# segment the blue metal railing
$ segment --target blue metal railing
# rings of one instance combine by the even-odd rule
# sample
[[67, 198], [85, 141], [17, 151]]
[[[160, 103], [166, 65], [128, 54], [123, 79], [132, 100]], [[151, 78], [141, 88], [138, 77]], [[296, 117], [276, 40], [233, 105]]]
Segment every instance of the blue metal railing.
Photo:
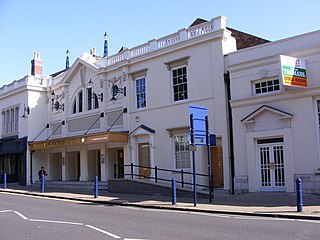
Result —
[[[163, 178], [159, 177], [159, 173], [164, 172], [168, 172], [174, 174], [178, 174], [180, 175], [180, 179], [176, 179], [176, 183], [181, 185], [182, 189], [183, 188], [187, 185], [193, 186], [193, 182], [189, 182], [185, 181], [185, 176], [192, 176], [193, 174], [192, 172], [188, 172], [183, 170], [174, 170], [162, 168], [156, 167], [158, 166], [152, 167], [137, 165], [136, 165], [132, 163], [127, 165], [125, 164], [119, 164], [121, 165], [114, 164], [114, 177], [115, 179], [119, 178], [123, 178], [126, 176], [130, 176], [133, 180], [135, 176], [136, 177], [155, 180], [155, 183], [158, 183], [158, 181], [171, 182], [172, 180], [172, 176], [168, 178]], [[147, 169], [154, 172], [153, 177], [151, 173], [147, 175], [140, 174], [140, 169]], [[204, 177], [208, 179], [209, 179], [209, 175], [208, 174], [196, 173], [197, 178], [198, 177]], [[196, 186], [205, 188], [210, 189], [209, 185], [200, 184], [196, 184]], [[130, 167], [130, 173], [125, 173], [124, 169]], [[135, 169], [139, 169], [136, 172]], [[136, 173], [138, 172], [139, 174]]]

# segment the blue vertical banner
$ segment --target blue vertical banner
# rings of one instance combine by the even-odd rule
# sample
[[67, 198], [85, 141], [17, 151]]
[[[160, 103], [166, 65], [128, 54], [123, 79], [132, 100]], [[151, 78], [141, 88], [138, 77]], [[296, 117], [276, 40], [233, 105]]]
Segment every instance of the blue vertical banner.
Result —
[[[206, 117], [208, 116], [208, 112], [207, 108], [200, 106], [196, 106], [190, 105], [189, 108], [189, 114], [193, 116], [193, 120], [192, 118], [193, 124], [193, 144], [197, 146], [198, 145], [203, 146], [207, 145], [207, 140], [206, 121]], [[191, 144], [191, 137], [190, 135], [189, 143]]]

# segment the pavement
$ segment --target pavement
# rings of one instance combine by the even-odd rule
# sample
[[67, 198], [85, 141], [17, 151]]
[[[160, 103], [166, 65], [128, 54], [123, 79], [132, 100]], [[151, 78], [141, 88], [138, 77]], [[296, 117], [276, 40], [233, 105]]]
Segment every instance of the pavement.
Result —
[[189, 198], [177, 198], [177, 203], [173, 206], [172, 199], [168, 197], [132, 194], [112, 193], [100, 190], [98, 198], [94, 198], [94, 192], [89, 192], [69, 191], [58, 189], [50, 189], [43, 193], [33, 187], [27, 186], [23, 186], [16, 184], [8, 184], [6, 189], [0, 188], [0, 192], [4, 192], [11, 193], [44, 197], [83, 201], [98, 204], [105, 204], [129, 206], [148, 208], [166, 209], [182, 211], [224, 214], [271, 217], [281, 218], [300, 219], [320, 220], [320, 195], [303, 194], [303, 212], [297, 212], [296, 198], [296, 194], [292, 193], [250, 193], [233, 195], [224, 193], [215, 193], [212, 203], [209, 203], [209, 198], [199, 198], [195, 207], [194, 200]]

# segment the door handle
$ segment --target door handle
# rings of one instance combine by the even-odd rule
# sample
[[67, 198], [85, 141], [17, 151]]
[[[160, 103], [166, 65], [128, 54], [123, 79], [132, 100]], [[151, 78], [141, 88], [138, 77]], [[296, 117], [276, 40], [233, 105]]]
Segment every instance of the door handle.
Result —
[[274, 162], [270, 162], [269, 164], [269, 168], [272, 170], [276, 169], [275, 168], [275, 163]]

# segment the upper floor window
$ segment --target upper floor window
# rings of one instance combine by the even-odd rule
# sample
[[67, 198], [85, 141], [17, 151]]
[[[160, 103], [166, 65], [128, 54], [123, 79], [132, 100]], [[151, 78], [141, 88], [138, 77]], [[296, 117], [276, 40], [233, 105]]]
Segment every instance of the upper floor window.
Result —
[[143, 108], [146, 107], [146, 90], [145, 83], [145, 79], [144, 77], [135, 80], [136, 90], [136, 105], [137, 109]]
[[272, 80], [262, 81], [256, 82], [254, 83], [254, 87], [255, 95], [263, 94], [264, 93], [275, 92], [280, 90], [280, 88], [279, 79], [276, 79]]
[[2, 111], [2, 134], [14, 134], [18, 133], [19, 129], [19, 107], [15, 107], [13, 108], [12, 108], [5, 110]]
[[191, 166], [190, 159], [190, 155], [188, 139], [188, 134], [178, 134], [173, 136], [174, 142], [174, 153], [176, 169], [181, 169], [190, 168]]
[[73, 101], [72, 109], [72, 113], [74, 114], [83, 112], [86, 108], [88, 111], [99, 108], [98, 97], [91, 88], [87, 88], [87, 91], [81, 90], [78, 92]]
[[87, 110], [90, 110], [99, 108], [98, 98], [96, 94], [93, 92], [92, 88], [88, 88], [87, 91]]
[[172, 69], [172, 76], [174, 101], [178, 101], [186, 99], [188, 99], [188, 94], [187, 75], [187, 69], [185, 65], [184, 67], [176, 68], [177, 69]]

